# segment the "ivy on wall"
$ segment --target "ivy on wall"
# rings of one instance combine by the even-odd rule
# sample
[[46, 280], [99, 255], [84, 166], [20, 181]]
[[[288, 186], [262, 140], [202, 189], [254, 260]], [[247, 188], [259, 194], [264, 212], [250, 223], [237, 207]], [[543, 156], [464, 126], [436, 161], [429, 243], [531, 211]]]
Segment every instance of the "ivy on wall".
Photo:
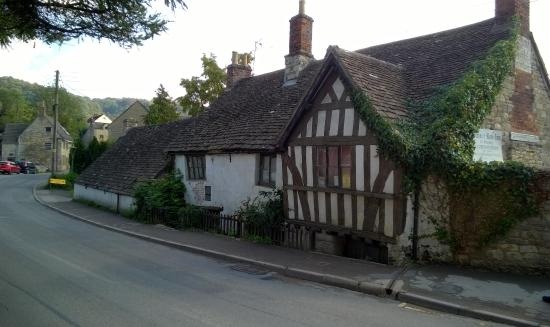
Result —
[[472, 245], [482, 246], [505, 234], [519, 221], [536, 214], [537, 208], [532, 191], [534, 173], [533, 169], [516, 162], [489, 163], [475, 162], [473, 156], [475, 147], [474, 136], [491, 110], [506, 78], [512, 71], [516, 52], [517, 27], [512, 29], [509, 38], [496, 43], [482, 60], [477, 61], [460, 80], [441, 90], [427, 101], [411, 104], [409, 120], [392, 123], [380, 116], [365, 93], [356, 89], [353, 96], [353, 102], [365, 124], [378, 138], [379, 153], [404, 168], [406, 175], [406, 192], [418, 191], [423, 181], [430, 175], [441, 177], [448, 187], [452, 215], [450, 229], [438, 225], [436, 236], [442, 241], [451, 245], [454, 250], [460, 250]]

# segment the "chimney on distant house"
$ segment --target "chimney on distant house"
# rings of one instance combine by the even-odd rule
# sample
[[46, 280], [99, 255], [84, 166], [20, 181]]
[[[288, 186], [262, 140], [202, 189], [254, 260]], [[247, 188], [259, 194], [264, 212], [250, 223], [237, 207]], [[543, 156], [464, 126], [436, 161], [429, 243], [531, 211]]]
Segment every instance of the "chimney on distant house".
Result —
[[251, 55], [247, 53], [241, 54], [234, 51], [232, 53], [232, 62], [227, 68], [227, 88], [230, 88], [234, 85], [239, 81], [243, 79], [251, 76], [252, 69], [249, 64], [252, 60]]
[[299, 0], [299, 13], [290, 19], [289, 54], [285, 58], [285, 77], [284, 81], [286, 85], [295, 83], [300, 73], [309, 63], [313, 59], [312, 50], [312, 31], [313, 19], [305, 14], [305, 0]]
[[498, 22], [505, 22], [511, 20], [515, 15], [518, 19], [519, 27], [519, 31], [520, 35], [524, 36], [528, 36], [530, 31], [530, 0], [495, 0], [495, 16]]

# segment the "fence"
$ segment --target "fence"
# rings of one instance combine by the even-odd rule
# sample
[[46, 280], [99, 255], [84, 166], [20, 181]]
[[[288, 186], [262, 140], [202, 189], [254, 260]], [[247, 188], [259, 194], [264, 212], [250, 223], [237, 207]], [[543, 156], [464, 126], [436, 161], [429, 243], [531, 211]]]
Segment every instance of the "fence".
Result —
[[177, 212], [168, 208], [156, 208], [148, 210], [141, 215], [141, 220], [146, 223], [153, 224], [163, 224], [167, 226], [179, 229], [191, 228], [208, 232], [220, 234], [238, 238], [245, 238], [260, 242], [269, 243], [299, 249], [309, 250], [312, 246], [312, 233], [304, 227], [285, 223], [272, 225], [259, 225], [248, 222], [237, 216], [225, 215], [207, 211], [200, 211], [200, 214], [178, 216]]

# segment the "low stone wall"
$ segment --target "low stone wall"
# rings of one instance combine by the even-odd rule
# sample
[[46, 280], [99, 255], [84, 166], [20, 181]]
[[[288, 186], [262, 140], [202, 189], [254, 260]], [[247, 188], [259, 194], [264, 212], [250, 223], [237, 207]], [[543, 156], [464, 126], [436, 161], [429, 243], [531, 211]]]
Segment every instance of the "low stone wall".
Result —
[[493, 270], [526, 273], [545, 274], [550, 275], [550, 170], [539, 170], [536, 176], [535, 194], [540, 205], [540, 216], [532, 217], [517, 224], [507, 234], [496, 241], [480, 248], [478, 244], [469, 239], [468, 232], [474, 232], [477, 221], [463, 227], [467, 230], [459, 251], [453, 253], [451, 247], [437, 239], [437, 229], [451, 230], [457, 224], [452, 224], [453, 210], [445, 184], [439, 179], [431, 177], [426, 180], [422, 187], [420, 197], [418, 237], [419, 235], [418, 254], [420, 260], [425, 261], [444, 262], [486, 268]]
[[487, 267], [498, 270], [505, 271], [540, 273], [550, 275], [550, 171], [545, 170], [537, 172], [535, 191], [540, 205], [540, 216], [530, 218], [519, 223], [505, 236], [499, 240], [481, 249], [475, 249], [471, 248], [464, 252], [456, 255], [455, 259], [458, 263], [481, 267]]

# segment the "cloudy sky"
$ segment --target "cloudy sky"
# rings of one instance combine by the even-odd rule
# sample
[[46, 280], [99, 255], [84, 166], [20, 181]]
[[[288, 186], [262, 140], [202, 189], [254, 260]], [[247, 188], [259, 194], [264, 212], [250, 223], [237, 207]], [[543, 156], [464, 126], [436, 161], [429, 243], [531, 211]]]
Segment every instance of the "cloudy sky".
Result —
[[[212, 53], [217, 57], [220, 67], [229, 64], [232, 51], [244, 52], [257, 51], [253, 69], [256, 75], [282, 68], [284, 64], [284, 57], [288, 52], [289, 19], [298, 12], [298, 0], [187, 0], [188, 9], [173, 13], [164, 10], [167, 18], [172, 21], [168, 32], [146, 43], [141, 47], [128, 50], [122, 49], [106, 41], [86, 40], [73, 41], [59, 45], [47, 46], [39, 42], [15, 43], [8, 49], [0, 49], [0, 76], [9, 76], [45, 85], [53, 85], [54, 70], [60, 70], [62, 86], [76, 94], [92, 97], [132, 97], [149, 99], [153, 97], [155, 89], [162, 83], [173, 97], [182, 96], [185, 90], [179, 86], [179, 80], [201, 74], [200, 58], [203, 53]], [[314, 18], [313, 35], [313, 50], [315, 58], [323, 58], [328, 45], [337, 45], [343, 49], [352, 50], [453, 28], [491, 18], [494, 14], [494, 0], [340, 0], [336, 1], [320, 0], [306, 0], [306, 13]], [[547, 16], [550, 11], [550, 0], [531, 0], [531, 27], [546, 65], [550, 65], [550, 21]]]

